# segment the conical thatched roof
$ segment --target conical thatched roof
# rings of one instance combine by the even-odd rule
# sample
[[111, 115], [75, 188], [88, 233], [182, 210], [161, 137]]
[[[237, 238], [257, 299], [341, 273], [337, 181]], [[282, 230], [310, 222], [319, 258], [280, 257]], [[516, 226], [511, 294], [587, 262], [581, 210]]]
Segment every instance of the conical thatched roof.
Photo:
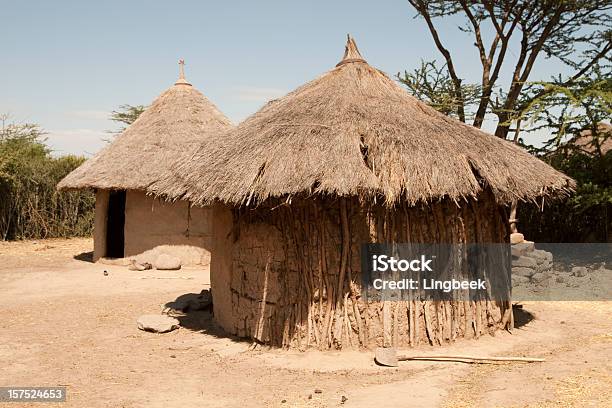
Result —
[[156, 181], [163, 177], [168, 180], [172, 163], [185, 152], [192, 151], [231, 126], [231, 122], [201, 93], [184, 79], [181, 66], [181, 74], [175, 85], [164, 92], [140, 115], [138, 119], [119, 135], [104, 149], [73, 171], [58, 184], [58, 189], [92, 188], [115, 189], [136, 189], [143, 190]]
[[172, 198], [186, 198], [197, 203], [204, 203], [216, 200], [234, 204], [261, 201], [269, 197], [316, 193], [342, 195], [355, 195], [365, 198], [381, 198], [389, 205], [403, 199], [411, 203], [448, 197], [455, 200], [476, 195], [488, 185], [500, 202], [530, 199], [543, 195], [568, 192], [572, 185], [572, 180], [517, 146], [439, 113], [410, 95], [397, 83], [380, 71], [368, 65], [359, 52], [353, 39], [349, 38], [344, 57], [335, 68], [280, 99], [272, 101], [224, 136], [223, 141], [213, 147], [202, 147], [192, 158], [176, 168], [174, 175], [169, 175], [151, 186], [150, 191]]

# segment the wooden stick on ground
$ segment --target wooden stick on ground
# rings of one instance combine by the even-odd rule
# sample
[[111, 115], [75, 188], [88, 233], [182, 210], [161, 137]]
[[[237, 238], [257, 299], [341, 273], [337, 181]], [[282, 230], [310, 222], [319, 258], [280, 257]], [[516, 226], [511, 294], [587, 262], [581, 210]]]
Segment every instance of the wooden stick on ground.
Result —
[[443, 361], [460, 360], [483, 361], [508, 361], [531, 362], [543, 362], [546, 360], [542, 358], [518, 357], [478, 357], [472, 356], [452, 355], [448, 355], [444, 356], [438, 355], [440, 356], [398, 356], [398, 361], [420, 360]]

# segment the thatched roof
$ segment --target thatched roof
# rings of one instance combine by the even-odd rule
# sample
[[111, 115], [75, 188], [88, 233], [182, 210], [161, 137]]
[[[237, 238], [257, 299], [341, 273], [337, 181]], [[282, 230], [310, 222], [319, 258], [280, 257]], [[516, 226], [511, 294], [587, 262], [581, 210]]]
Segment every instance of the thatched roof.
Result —
[[513, 144], [443, 115], [410, 95], [397, 83], [365, 61], [359, 52], [353, 39], [349, 38], [343, 59], [335, 68], [280, 99], [272, 101], [225, 135], [219, 144], [202, 148], [168, 175], [152, 185], [150, 191], [173, 199], [185, 198], [197, 203], [205, 203], [217, 200], [234, 204], [259, 202], [269, 197], [319, 193], [344, 196], [356, 195], [366, 199], [381, 199], [390, 205], [401, 199], [413, 203], [447, 197], [455, 200], [478, 195], [483, 188], [491, 188], [499, 202], [532, 199], [538, 196], [567, 192], [572, 186], [572, 180]]
[[231, 122], [201, 93], [185, 80], [181, 70], [181, 74], [175, 85], [164, 92], [140, 115], [138, 119], [95, 156], [73, 171], [58, 184], [59, 189], [93, 188], [112, 189], [134, 189], [145, 190], [149, 185], [163, 177], [166, 181], [171, 174], [170, 167], [175, 160], [187, 151], [193, 151], [199, 146], [204, 145], [221, 131], [232, 127]]
[[595, 155], [599, 154], [596, 143], [599, 143], [599, 149], [603, 155], [612, 150], [612, 126], [603, 122], [598, 124], [597, 128], [598, 135], [596, 141], [591, 130], [584, 130], [577, 135], [571, 142], [566, 145], [573, 146], [582, 152], [591, 155]]

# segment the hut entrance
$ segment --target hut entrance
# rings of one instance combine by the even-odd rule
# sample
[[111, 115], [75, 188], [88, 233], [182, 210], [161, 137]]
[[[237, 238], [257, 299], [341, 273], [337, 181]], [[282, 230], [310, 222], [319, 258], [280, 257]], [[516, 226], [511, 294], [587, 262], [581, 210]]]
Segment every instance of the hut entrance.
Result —
[[116, 191], [110, 191], [107, 216], [106, 243], [106, 257], [115, 258], [120, 258], [124, 257], [124, 234], [125, 214], [126, 194], [126, 190], [120, 190]]

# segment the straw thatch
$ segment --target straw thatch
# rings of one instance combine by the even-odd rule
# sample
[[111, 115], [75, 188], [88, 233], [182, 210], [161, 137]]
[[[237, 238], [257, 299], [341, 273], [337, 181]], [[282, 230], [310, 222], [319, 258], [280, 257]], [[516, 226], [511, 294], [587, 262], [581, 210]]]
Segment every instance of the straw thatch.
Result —
[[234, 204], [261, 201], [274, 196], [318, 193], [382, 198], [389, 205], [402, 200], [412, 203], [447, 197], [454, 200], [477, 196], [488, 185], [499, 202], [533, 199], [538, 196], [567, 192], [572, 186], [571, 180], [517, 146], [439, 113], [410, 95], [397, 83], [364, 61], [353, 39], [349, 38], [344, 57], [335, 68], [280, 99], [272, 101], [233, 130], [216, 147], [205, 146], [151, 186], [150, 191], [175, 199], [185, 198], [200, 204], [217, 200]]
[[104, 189], [127, 189], [144, 190], [152, 183], [163, 177], [167, 181], [173, 161], [187, 151], [192, 151], [216, 135], [221, 131], [230, 127], [231, 123], [205, 96], [187, 82], [182, 75], [178, 81], [155, 100], [150, 107], [143, 112], [138, 119], [105, 148], [72, 172], [57, 185], [59, 189], [99, 188]]
[[597, 155], [600, 151], [602, 155], [606, 155], [612, 148], [612, 126], [602, 122], [597, 125], [599, 136], [596, 141], [592, 131], [587, 129], [582, 131], [569, 143], [567, 145], [571, 147], [572, 145], [581, 152], [590, 155]]

